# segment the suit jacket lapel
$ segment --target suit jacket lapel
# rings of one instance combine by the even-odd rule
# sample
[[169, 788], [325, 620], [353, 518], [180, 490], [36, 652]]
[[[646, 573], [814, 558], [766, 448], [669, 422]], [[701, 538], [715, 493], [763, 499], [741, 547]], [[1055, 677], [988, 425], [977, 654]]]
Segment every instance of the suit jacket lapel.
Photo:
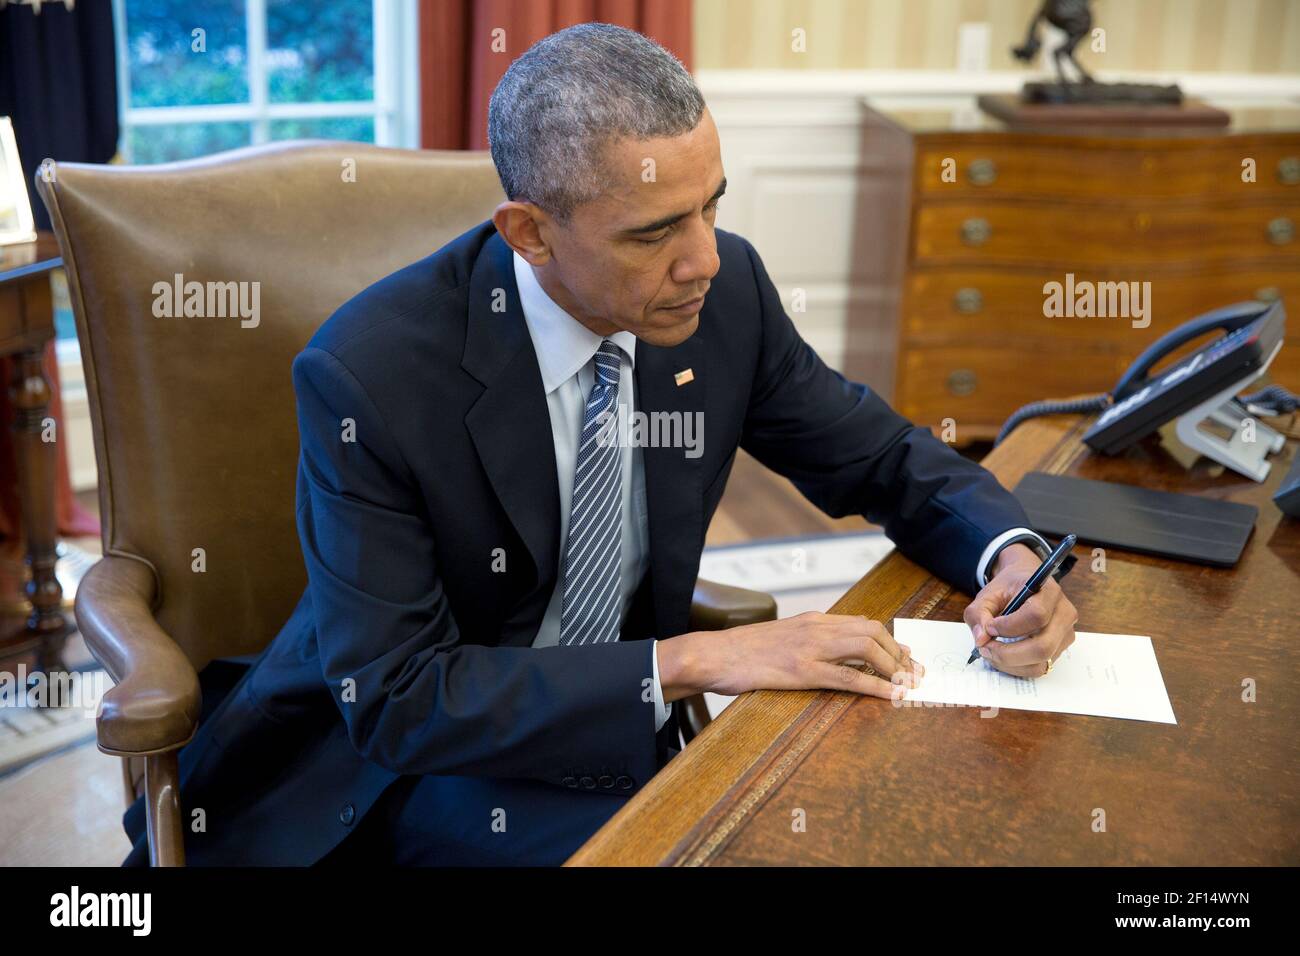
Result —
[[[703, 539], [702, 457], [688, 458], [684, 447], [642, 447], [645, 476], [651, 557], [651, 569], [657, 637], [666, 638], [685, 632]], [[650, 416], [657, 412], [678, 413], [682, 424], [704, 412], [708, 377], [705, 369], [707, 352], [703, 321], [693, 336], [675, 347], [661, 348], [638, 341], [635, 371], [638, 410]], [[689, 369], [693, 372], [693, 380], [679, 387], [674, 375]]]
[[[537, 571], [536, 584], [556, 581], [559, 547], [559, 494], [550, 418], [540, 372], [520, 303], [509, 246], [494, 232], [482, 248], [471, 275], [468, 324], [462, 367], [486, 387], [465, 418], [467, 428], [494, 491], [525, 546]], [[688, 458], [684, 447], [642, 447], [650, 538], [650, 563], [657, 636], [668, 637], [685, 632], [703, 540], [702, 457]], [[680, 426], [704, 411], [707, 384], [704, 321], [694, 335], [676, 347], [662, 348], [638, 341], [635, 368], [637, 407], [652, 422], [654, 413], [674, 413]], [[674, 375], [692, 369], [694, 380], [679, 387]], [[492, 303], [499, 300], [504, 292], [505, 311], [493, 312]]]
[[[489, 480], [509, 519], [526, 546], [537, 573], [535, 584], [555, 580], [559, 531], [559, 505], [555, 455], [549, 412], [540, 372], [519, 299], [510, 248], [494, 230], [479, 253], [471, 276], [466, 337], [462, 367], [487, 387], [466, 416], [466, 425]], [[493, 312], [493, 303], [501, 301], [504, 292], [505, 311]]]

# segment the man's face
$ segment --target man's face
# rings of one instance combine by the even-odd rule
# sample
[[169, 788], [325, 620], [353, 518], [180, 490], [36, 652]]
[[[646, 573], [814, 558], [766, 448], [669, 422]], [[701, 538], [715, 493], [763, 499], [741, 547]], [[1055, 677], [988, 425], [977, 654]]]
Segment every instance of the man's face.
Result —
[[524, 257], [534, 264], [540, 283], [555, 302], [593, 331], [604, 336], [623, 329], [652, 345], [673, 346], [690, 337], [696, 331], [704, 298], [719, 267], [714, 232], [716, 205], [725, 187], [717, 130], [707, 109], [695, 129], [683, 136], [614, 142], [604, 154], [611, 185], [601, 197], [578, 206], [565, 223], [535, 212], [536, 235], [544, 254]]

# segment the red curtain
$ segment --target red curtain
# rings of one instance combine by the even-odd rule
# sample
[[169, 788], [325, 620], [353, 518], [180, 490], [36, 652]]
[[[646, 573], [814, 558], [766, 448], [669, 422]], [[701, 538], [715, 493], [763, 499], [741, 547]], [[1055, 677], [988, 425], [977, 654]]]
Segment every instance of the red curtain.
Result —
[[[425, 148], [450, 149], [487, 149], [486, 111], [492, 91], [511, 62], [538, 40], [551, 33], [580, 22], [601, 21], [635, 29], [665, 46], [691, 68], [691, 0], [420, 0], [420, 24], [422, 143]], [[505, 29], [505, 52], [492, 51], [493, 30]]]

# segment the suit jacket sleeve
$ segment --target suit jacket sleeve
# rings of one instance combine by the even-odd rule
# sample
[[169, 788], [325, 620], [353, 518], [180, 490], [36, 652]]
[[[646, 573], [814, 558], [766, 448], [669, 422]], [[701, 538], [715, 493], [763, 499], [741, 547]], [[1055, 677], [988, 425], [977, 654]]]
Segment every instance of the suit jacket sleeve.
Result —
[[380, 413], [362, 384], [334, 353], [309, 346], [293, 363], [301, 443], [296, 520], [304, 555], [323, 677], [342, 714], [353, 746], [368, 759], [402, 774], [450, 774], [537, 778], [559, 783], [590, 775], [630, 776], [638, 786], [656, 770], [653, 697], [651, 686], [653, 640], [586, 646], [537, 648], [464, 644], [439, 574], [435, 534], [425, 515], [422, 495]]
[[1018, 502], [988, 471], [962, 457], [925, 429], [912, 425], [865, 385], [854, 383], [827, 367], [798, 334], [756, 252], [745, 242], [758, 290], [762, 338], [741, 445], [762, 463], [790, 479], [810, 501], [834, 518], [857, 513], [882, 526], [901, 552], [953, 585], [972, 594], [979, 588], [977, 563], [986, 545], [1001, 532], [1030, 523]]

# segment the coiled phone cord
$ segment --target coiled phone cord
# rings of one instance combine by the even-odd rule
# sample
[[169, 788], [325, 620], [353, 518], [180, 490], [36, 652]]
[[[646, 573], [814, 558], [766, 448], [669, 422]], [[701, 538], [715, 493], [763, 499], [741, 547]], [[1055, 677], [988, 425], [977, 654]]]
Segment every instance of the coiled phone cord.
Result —
[[1089, 413], [1103, 410], [1110, 405], [1112, 400], [1108, 393], [1070, 400], [1049, 400], [1033, 402], [1018, 409], [1006, 420], [993, 443], [996, 448], [1007, 436], [1024, 422], [1030, 419], [1049, 415]]
[[1239, 400], [1249, 407], [1255, 407], [1260, 409], [1260, 414], [1275, 416], [1289, 414], [1295, 411], [1300, 404], [1300, 398], [1279, 385], [1270, 385], [1259, 391], [1243, 396]]

